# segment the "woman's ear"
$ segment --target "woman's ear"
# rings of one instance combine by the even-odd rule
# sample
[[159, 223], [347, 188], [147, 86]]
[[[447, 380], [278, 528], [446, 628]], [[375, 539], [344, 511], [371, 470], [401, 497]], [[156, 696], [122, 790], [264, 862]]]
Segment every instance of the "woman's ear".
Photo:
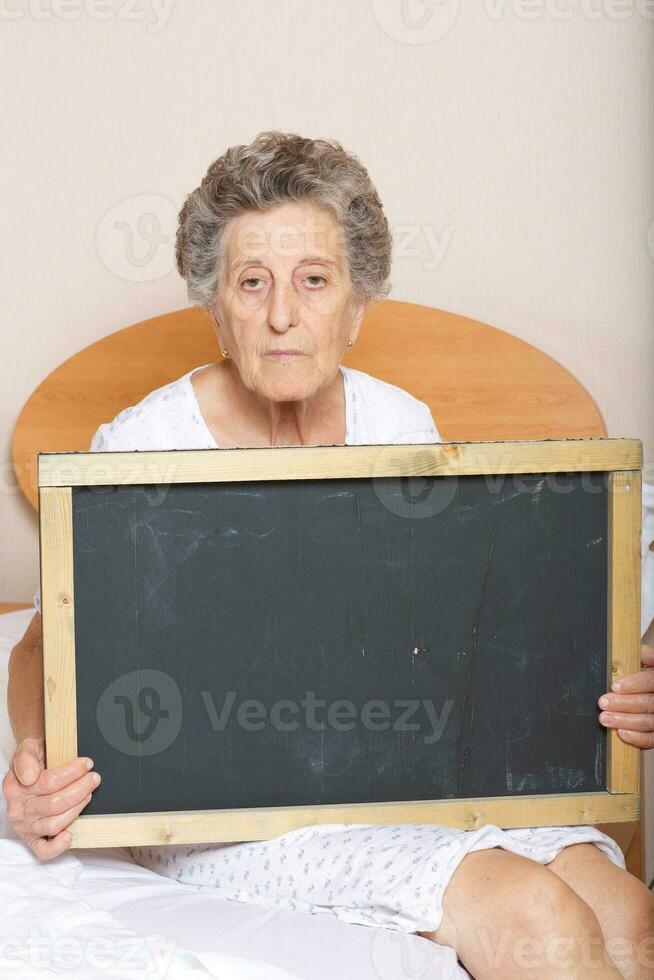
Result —
[[356, 341], [368, 306], [368, 301], [365, 299], [355, 304], [351, 330], [350, 330], [348, 339], [354, 342]]
[[219, 349], [222, 350], [223, 346], [220, 329], [220, 322], [218, 318], [218, 313], [216, 308], [211, 308], [207, 307], [207, 312], [213, 329], [217, 338]]

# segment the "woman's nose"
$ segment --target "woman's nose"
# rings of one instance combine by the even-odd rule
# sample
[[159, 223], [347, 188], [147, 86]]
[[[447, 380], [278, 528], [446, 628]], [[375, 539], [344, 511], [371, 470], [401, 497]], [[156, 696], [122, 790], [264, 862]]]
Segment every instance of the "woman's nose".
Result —
[[291, 284], [274, 282], [269, 295], [269, 323], [276, 331], [283, 332], [295, 324], [296, 309], [295, 302], [295, 296]]

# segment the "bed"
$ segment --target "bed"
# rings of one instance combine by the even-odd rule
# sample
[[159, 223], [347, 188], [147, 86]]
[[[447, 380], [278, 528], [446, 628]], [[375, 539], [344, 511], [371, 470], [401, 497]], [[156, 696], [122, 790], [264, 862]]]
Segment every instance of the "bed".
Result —
[[[73, 978], [122, 977], [200, 977], [321, 980], [334, 977], [385, 980], [419, 977], [440, 980], [470, 977], [451, 950], [418, 937], [343, 923], [328, 915], [310, 915], [224, 901], [205, 890], [164, 878], [134, 864], [125, 848], [74, 850], [41, 864], [14, 834], [7, 820], [2, 797], [0, 804], [0, 886], [1, 918], [0, 968], [29, 980], [64, 973]], [[453, 313], [396, 301], [385, 301], [369, 311], [357, 345], [344, 362], [406, 389], [429, 404], [444, 441], [602, 437], [608, 434], [599, 408], [576, 378], [546, 354], [504, 331]], [[86, 450], [96, 428], [148, 392], [217, 357], [215, 338], [206, 315], [197, 309], [183, 309], [113, 332], [60, 365], [38, 387], [21, 410], [13, 436], [14, 469], [26, 499], [36, 508], [36, 452]], [[34, 612], [30, 605], [0, 604], [0, 674], [5, 692], [9, 654]], [[600, 826], [619, 842], [633, 874], [641, 875], [639, 823]], [[14, 745], [4, 694], [0, 695], [0, 767], [6, 772]]]

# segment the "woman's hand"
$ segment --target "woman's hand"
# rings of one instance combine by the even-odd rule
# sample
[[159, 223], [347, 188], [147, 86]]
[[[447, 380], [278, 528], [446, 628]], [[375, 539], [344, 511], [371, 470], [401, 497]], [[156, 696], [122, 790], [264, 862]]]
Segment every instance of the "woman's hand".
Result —
[[40, 860], [48, 860], [57, 856], [69, 847], [72, 836], [66, 829], [91, 799], [92, 792], [100, 782], [99, 774], [90, 772], [94, 762], [86, 757], [79, 757], [61, 766], [50, 769], [45, 769], [45, 749], [44, 738], [23, 738], [17, 746], [9, 769], [2, 782], [2, 789], [7, 802], [8, 817], [17, 834], [26, 842]]
[[654, 748], [654, 646], [647, 643], [641, 643], [641, 662], [644, 668], [640, 671], [623, 677], [613, 685], [613, 689], [600, 697], [597, 702], [603, 710], [599, 717], [600, 722], [608, 727], [617, 728], [619, 737], [627, 743], [643, 749]]

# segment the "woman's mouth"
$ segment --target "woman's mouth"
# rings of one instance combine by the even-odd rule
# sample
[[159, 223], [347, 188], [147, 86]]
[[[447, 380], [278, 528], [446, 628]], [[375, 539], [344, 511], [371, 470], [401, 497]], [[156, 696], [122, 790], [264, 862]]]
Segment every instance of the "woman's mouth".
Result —
[[289, 349], [287, 350], [276, 350], [270, 351], [265, 354], [265, 357], [278, 361], [287, 361], [299, 357], [305, 356], [304, 352], [293, 349]]

